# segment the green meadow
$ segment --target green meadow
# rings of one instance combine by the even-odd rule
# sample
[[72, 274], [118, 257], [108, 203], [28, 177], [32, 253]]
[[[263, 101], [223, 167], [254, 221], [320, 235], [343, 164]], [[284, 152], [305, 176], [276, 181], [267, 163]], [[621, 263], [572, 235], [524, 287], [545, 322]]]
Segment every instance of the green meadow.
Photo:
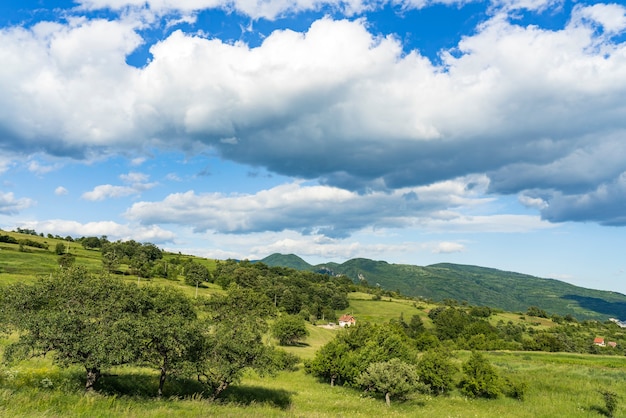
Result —
[[[294, 371], [285, 371], [269, 376], [260, 376], [252, 372], [246, 373], [242, 381], [232, 386], [216, 401], [209, 401], [196, 381], [171, 378], [166, 382], [163, 397], [159, 399], [155, 395], [158, 384], [158, 371], [137, 366], [108, 369], [99, 383], [96, 394], [84, 394], [84, 371], [78, 367], [58, 368], [47, 358], [36, 357], [14, 364], [0, 364], [0, 417], [35, 417], [39, 418], [84, 417], [318, 417], [536, 417], [601, 417], [609, 415], [602, 392], [616, 393], [617, 405], [613, 417], [626, 417], [626, 356], [561, 353], [497, 351], [483, 353], [500, 375], [525, 384], [523, 400], [503, 396], [496, 399], [475, 399], [464, 397], [457, 388], [444, 397], [417, 393], [402, 401], [393, 401], [389, 408], [381, 398], [351, 387], [335, 386], [304, 373], [303, 361], [314, 358], [316, 351], [343, 330], [320, 321], [316, 324], [306, 324], [310, 335], [299, 344], [283, 348], [303, 360]], [[19, 252], [14, 244], [0, 243], [0, 285], [31, 281], [56, 269], [58, 256], [53, 253], [55, 244], [66, 241], [33, 236], [49, 245], [48, 250], [34, 248]], [[422, 301], [384, 296], [378, 300], [368, 293], [354, 292], [349, 295], [350, 307], [336, 314], [350, 313], [360, 321], [382, 324], [419, 314], [426, 327], [433, 327], [427, 312], [436, 306]], [[123, 280], [139, 282], [143, 286], [168, 286], [181, 289], [191, 298], [201, 298], [224, 292], [219, 286], [210, 283], [197, 288], [185, 285], [183, 280], [139, 279], [135, 276], [123, 275]], [[494, 323], [499, 321], [530, 324], [538, 328], [548, 328], [555, 325], [549, 319], [527, 318], [519, 313], [496, 311], [489, 320]], [[77, 257], [76, 263], [84, 265], [94, 272], [101, 270], [100, 252], [85, 249], [76, 243], [70, 243], [72, 253]], [[453, 361], [460, 366], [471, 354], [466, 351], [455, 351]], [[0, 338], [0, 353], [15, 336]], [[216, 262], [194, 258], [214, 270]], [[166, 259], [180, 256], [175, 254], [165, 254]], [[277, 344], [268, 336], [267, 343]]]

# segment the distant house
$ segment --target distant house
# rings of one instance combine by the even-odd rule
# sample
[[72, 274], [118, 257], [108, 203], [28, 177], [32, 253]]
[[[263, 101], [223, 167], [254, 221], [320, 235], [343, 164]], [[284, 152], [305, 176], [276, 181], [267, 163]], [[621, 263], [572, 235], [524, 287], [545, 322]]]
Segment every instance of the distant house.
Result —
[[356, 324], [356, 320], [355, 319], [352, 315], [344, 314], [339, 318], [338, 322], [340, 327], [351, 326]]
[[605, 345], [605, 343], [604, 338], [600, 337], [596, 337], [593, 343], [598, 346], [604, 347]]
[[618, 343], [611, 341], [607, 343], [608, 346], [614, 348], [618, 345], [616, 344]]

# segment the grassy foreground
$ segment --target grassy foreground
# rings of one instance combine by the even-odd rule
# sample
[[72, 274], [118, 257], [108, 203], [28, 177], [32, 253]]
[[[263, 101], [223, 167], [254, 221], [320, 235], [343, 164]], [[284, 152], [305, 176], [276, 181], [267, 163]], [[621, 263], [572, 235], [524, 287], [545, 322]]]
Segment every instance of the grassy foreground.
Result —
[[[368, 396], [357, 390], [344, 387], [333, 387], [304, 373], [301, 368], [294, 372], [283, 372], [273, 377], [260, 377], [249, 373], [242, 383], [229, 389], [223, 399], [217, 402], [210, 402], [193, 392], [197, 389], [191, 381], [171, 381], [167, 383], [165, 397], [160, 400], [155, 398], [157, 375], [148, 369], [120, 368], [113, 370], [114, 375], [104, 377], [98, 394], [86, 396], [83, 392], [83, 374], [80, 368], [61, 370], [53, 366], [45, 359], [32, 360], [13, 367], [0, 369], [0, 416], [52, 418], [61, 417], [192, 417], [210, 416], [231, 417], [382, 417], [404, 416], [445, 417], [599, 417], [607, 415], [600, 389], [618, 393], [619, 404], [614, 416], [626, 416], [626, 358], [584, 355], [516, 352], [487, 353], [488, 358], [498, 369], [501, 374], [523, 380], [528, 384], [525, 399], [521, 401], [508, 398], [492, 400], [475, 400], [466, 398], [455, 392], [446, 397], [418, 395], [404, 402], [394, 402], [387, 408], [382, 400]], [[459, 353], [458, 362], [465, 360], [469, 353]]]

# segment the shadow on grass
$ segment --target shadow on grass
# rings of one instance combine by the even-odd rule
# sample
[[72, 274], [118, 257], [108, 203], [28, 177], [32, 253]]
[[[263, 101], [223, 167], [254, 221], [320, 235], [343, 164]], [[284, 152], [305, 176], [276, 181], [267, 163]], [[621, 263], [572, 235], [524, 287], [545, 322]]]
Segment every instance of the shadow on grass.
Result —
[[604, 407], [597, 405], [593, 405], [588, 409], [591, 411], [597, 412], [598, 414], [603, 415], [610, 418], [614, 416]]
[[220, 402], [234, 403], [243, 405], [258, 404], [265, 404], [285, 410], [291, 406], [291, 397], [293, 393], [282, 389], [270, 389], [257, 386], [240, 385], [228, 388], [220, 398]]
[[[156, 398], [158, 390], [158, 378], [152, 375], [137, 373], [125, 373], [118, 375], [106, 375], [102, 376], [96, 388], [99, 393], [106, 395], [131, 396], [145, 398]], [[291, 392], [279, 389], [271, 389], [255, 386], [240, 385], [230, 387], [218, 398], [218, 402], [225, 403], [232, 403], [241, 405], [264, 404], [282, 409], [288, 409], [291, 404]], [[164, 386], [163, 398], [181, 398], [202, 396], [205, 389], [198, 381], [191, 379], [168, 378]]]
[[[158, 376], [139, 373], [124, 373], [117, 375], [103, 375], [96, 386], [97, 391], [105, 395], [118, 395], [133, 396], [147, 398], [156, 398], [158, 393]], [[176, 397], [187, 397], [202, 393], [205, 389], [200, 383], [192, 379], [180, 379], [173, 377], [169, 377], [165, 383], [163, 393], [163, 398]]]

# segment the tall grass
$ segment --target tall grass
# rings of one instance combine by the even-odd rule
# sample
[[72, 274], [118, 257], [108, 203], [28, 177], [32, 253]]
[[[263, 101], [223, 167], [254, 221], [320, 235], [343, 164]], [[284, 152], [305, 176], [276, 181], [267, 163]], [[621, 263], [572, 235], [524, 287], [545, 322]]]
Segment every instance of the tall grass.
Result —
[[[80, 368], [62, 370], [52, 366], [47, 359], [32, 360], [11, 368], [3, 366], [0, 370], [0, 416], [15, 417], [169, 417], [197, 417], [208, 416], [241, 417], [390, 417], [398, 416], [457, 417], [597, 417], [605, 415], [605, 403], [600, 390], [615, 392], [619, 401], [614, 413], [615, 417], [626, 416], [626, 358], [618, 357], [539, 353], [498, 352], [485, 354], [503, 377], [515, 380], [523, 380], [528, 384], [524, 402], [505, 397], [493, 400], [469, 399], [454, 390], [450, 396], [436, 397], [418, 394], [405, 402], [395, 402], [388, 408], [382, 399], [368, 396], [355, 389], [338, 386], [332, 387], [299, 370], [292, 372], [283, 372], [273, 377], [260, 377], [253, 373], [248, 374], [241, 383], [228, 389], [221, 400], [210, 402], [202, 396], [200, 387], [191, 380], [171, 380], [166, 383], [166, 393], [163, 399], [156, 399], [157, 373], [148, 369], [119, 367], [111, 371], [115, 376], [104, 376], [98, 393], [92, 396], [83, 394], [83, 374]], [[457, 359], [459, 363], [468, 358], [470, 353], [460, 352]]]

